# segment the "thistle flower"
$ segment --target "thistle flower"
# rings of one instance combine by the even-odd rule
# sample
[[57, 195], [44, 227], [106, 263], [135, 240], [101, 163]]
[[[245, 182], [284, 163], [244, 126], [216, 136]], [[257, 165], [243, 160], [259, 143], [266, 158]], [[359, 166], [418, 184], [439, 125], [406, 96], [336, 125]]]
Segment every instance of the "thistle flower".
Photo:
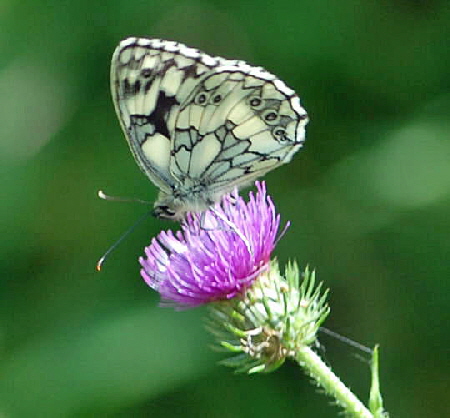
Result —
[[145, 250], [145, 257], [140, 257], [141, 273], [147, 284], [160, 293], [163, 303], [178, 307], [192, 307], [209, 303], [209, 329], [215, 336], [219, 347], [234, 355], [221, 363], [233, 367], [239, 372], [269, 372], [278, 368], [288, 358], [293, 359], [328, 395], [333, 397], [349, 416], [361, 418], [386, 418], [379, 389], [377, 349], [375, 350], [372, 366], [372, 388], [370, 398], [370, 410], [349, 390], [311, 348], [315, 342], [318, 329], [330, 312], [326, 300], [327, 294], [315, 280], [315, 273], [306, 268], [302, 277], [295, 263], [289, 263], [282, 276], [276, 261], [270, 259], [279, 235], [280, 218], [271, 199], [266, 193], [265, 183], [256, 183], [257, 194], [250, 193], [248, 202], [244, 201], [236, 191], [224, 197], [220, 203], [200, 214], [189, 214], [182, 224], [179, 232], [161, 232]]
[[261, 272], [268, 268], [271, 254], [275, 246], [280, 224], [280, 217], [276, 212], [273, 202], [267, 194], [264, 182], [256, 182], [257, 194], [250, 193], [248, 202], [238, 195], [236, 191], [224, 197], [221, 202], [206, 212], [189, 214], [181, 226], [181, 232], [162, 231], [145, 250], [145, 257], [140, 257], [141, 274], [148, 285], [160, 293], [163, 303], [180, 307], [194, 307], [214, 301], [231, 299], [245, 292]]
[[210, 330], [215, 334], [219, 346], [239, 355], [223, 363], [248, 372], [273, 370], [281, 365], [287, 357], [293, 357], [299, 348], [311, 345], [315, 342], [317, 330], [327, 315], [326, 292], [322, 293], [320, 284], [316, 288], [314, 274], [305, 273], [305, 279], [300, 287], [300, 275], [295, 265], [289, 265], [283, 278], [279, 271], [278, 264], [270, 259], [277, 240], [280, 218], [271, 199], [266, 195], [265, 183], [256, 183], [257, 194], [250, 193], [248, 203], [235, 192], [222, 199], [221, 203], [201, 214], [189, 214], [177, 234], [170, 231], [160, 233], [145, 250], [146, 257], [140, 257], [141, 274], [149, 286], [160, 293], [163, 303], [180, 307], [191, 307], [209, 303], [210, 312]]

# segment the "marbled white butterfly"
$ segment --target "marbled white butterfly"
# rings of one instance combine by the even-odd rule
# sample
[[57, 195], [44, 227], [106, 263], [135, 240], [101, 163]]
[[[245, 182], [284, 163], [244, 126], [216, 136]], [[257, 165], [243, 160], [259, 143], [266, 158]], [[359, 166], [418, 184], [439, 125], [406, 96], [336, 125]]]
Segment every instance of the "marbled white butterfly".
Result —
[[183, 219], [186, 212], [205, 210], [234, 188], [247, 184], [280, 165], [289, 162], [304, 142], [308, 116], [300, 104], [298, 96], [280, 80], [260, 67], [253, 67], [242, 61], [213, 57], [177, 42], [133, 37], [122, 41], [113, 53], [111, 69], [111, 90], [116, 111], [132, 153], [141, 169], [161, 191], [155, 206], [155, 216], [177, 220]]

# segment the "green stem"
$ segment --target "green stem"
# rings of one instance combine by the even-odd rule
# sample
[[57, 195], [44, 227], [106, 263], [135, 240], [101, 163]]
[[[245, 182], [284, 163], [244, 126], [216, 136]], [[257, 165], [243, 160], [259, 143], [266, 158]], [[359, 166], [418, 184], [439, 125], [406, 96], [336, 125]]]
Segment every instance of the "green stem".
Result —
[[364, 405], [342, 382], [329, 368], [315, 352], [310, 348], [306, 346], [296, 352], [295, 359], [302, 368], [325, 390], [327, 394], [333, 397], [336, 401], [345, 411], [349, 416], [357, 418], [373, 418], [372, 414]]

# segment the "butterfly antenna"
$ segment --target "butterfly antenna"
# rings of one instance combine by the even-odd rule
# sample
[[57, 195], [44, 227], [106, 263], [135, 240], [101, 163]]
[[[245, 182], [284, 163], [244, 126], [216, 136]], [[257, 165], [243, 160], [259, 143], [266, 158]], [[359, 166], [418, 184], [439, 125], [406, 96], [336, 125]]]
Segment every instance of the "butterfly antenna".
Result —
[[108, 249], [104, 254], [99, 260], [96, 265], [97, 272], [101, 270], [103, 264], [108, 257], [111, 253], [113, 251], [118, 247], [120, 243], [136, 229], [142, 222], [146, 218], [153, 213], [153, 208], [152, 210], [146, 213], [139, 218], [112, 246], [111, 245]]
[[[100, 271], [102, 266], [104, 262], [112, 251], [116, 249], [121, 242], [147, 217], [149, 213], [147, 213], [140, 218], [112, 245], [98, 261], [96, 267], [97, 271]], [[108, 195], [101, 190], [98, 190], [98, 197], [102, 199], [107, 201], [130, 202], [136, 202], [148, 205], [152, 203], [150, 202], [136, 198], [121, 197]], [[150, 213], [153, 213], [153, 208], [152, 210]]]
[[137, 198], [133, 198], [116, 196], [112, 196], [105, 194], [102, 190], [98, 190], [98, 197], [102, 199], [107, 201], [128, 202], [136, 202], [148, 205], [151, 205], [152, 203], [148, 201], [142, 200]]
[[324, 327], [320, 327], [319, 330], [324, 333], [333, 337], [340, 341], [345, 343], [366, 353], [372, 355], [373, 353], [372, 349], [361, 344], [351, 339]]

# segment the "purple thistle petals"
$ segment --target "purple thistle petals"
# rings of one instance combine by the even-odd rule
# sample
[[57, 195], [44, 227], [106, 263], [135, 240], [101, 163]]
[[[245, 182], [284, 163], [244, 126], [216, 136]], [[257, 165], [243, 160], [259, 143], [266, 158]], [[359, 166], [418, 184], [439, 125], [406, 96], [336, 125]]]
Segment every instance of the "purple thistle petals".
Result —
[[261, 272], [268, 266], [271, 254], [276, 244], [280, 218], [270, 197], [266, 195], [265, 183], [256, 182], [257, 192], [249, 194], [249, 201], [245, 202], [236, 191], [224, 197], [221, 202], [205, 212], [188, 214], [181, 226], [181, 232], [162, 231], [145, 250], [145, 257], [140, 257], [141, 274], [148, 285], [160, 293], [163, 303], [185, 307], [193, 307], [213, 301], [230, 299], [244, 292]]

